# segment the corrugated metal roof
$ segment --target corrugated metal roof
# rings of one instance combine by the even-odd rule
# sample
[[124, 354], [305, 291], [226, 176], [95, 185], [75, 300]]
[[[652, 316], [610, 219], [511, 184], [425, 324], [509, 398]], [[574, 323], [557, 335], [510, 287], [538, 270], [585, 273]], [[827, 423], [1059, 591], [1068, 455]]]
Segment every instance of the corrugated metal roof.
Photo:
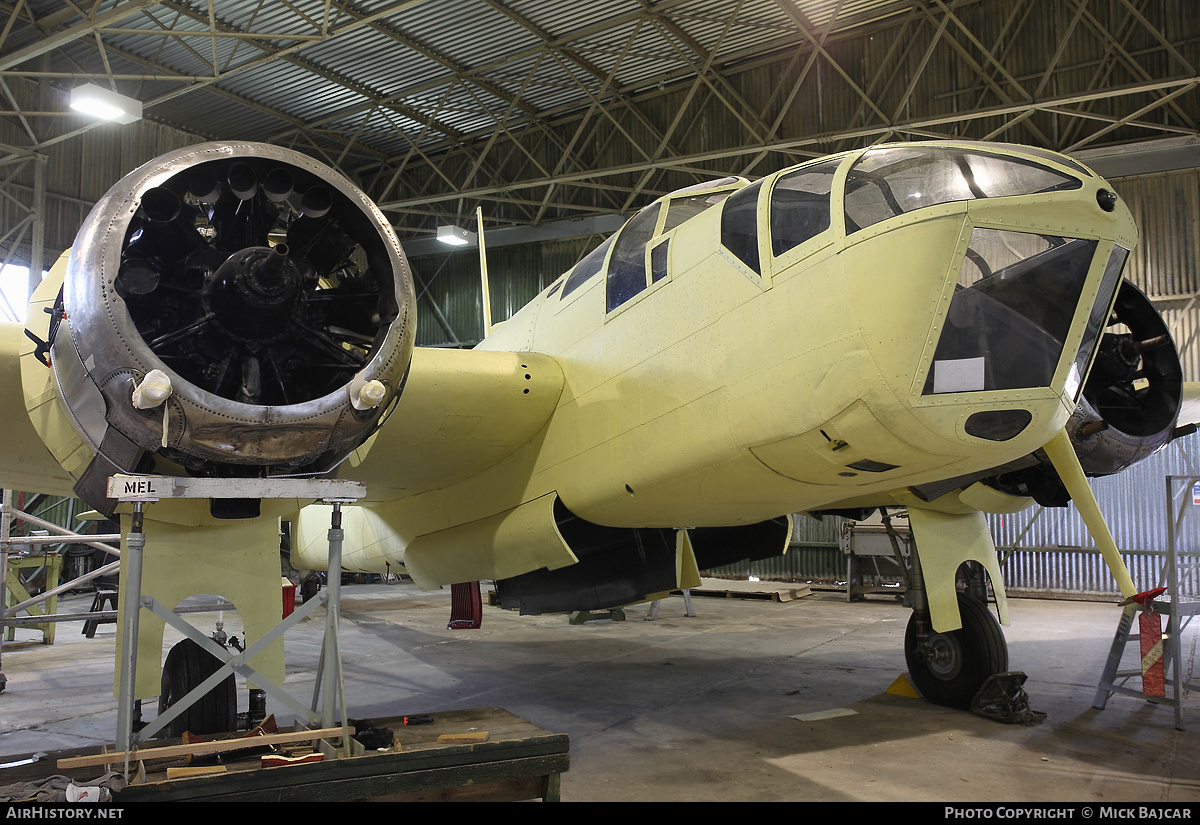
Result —
[[[328, 8], [323, 0], [263, 4], [253, 0], [222, 0], [212, 21], [205, 5], [174, 2], [128, 4], [129, 13], [109, 19], [100, 31], [105, 53], [96, 48], [96, 37], [76, 37], [59, 49], [69, 62], [89, 73], [105, 74], [104, 60], [115, 75], [163, 74], [214, 78], [202, 89], [160, 101], [166, 86], [148, 90], [146, 114], [207, 136], [268, 139], [306, 122], [358, 133], [357, 142], [389, 154], [397, 144], [389, 134], [398, 129], [425, 129], [425, 145], [485, 130], [507, 112], [526, 121], [545, 112], [593, 103], [580, 83], [597, 84], [616, 67], [615, 83], [627, 93], [672, 73], [692, 74], [708, 50], [717, 49], [716, 58], [747, 51], [794, 31], [795, 23], [774, 0], [665, 0], [647, 7], [636, 0], [600, 0], [565, 4], [555, 0], [428, 0], [424, 2], [359, 2]], [[841, 18], [891, 13], [909, 6], [907, 0], [856, 0], [842, 3]], [[53, 2], [33, 2], [34, 17], [52, 19], [64, 29], [82, 24]], [[838, 2], [797, 2], [798, 12], [819, 28], [828, 21]], [[364, 122], [372, 106], [394, 103], [401, 120], [377, 118]], [[35, 40], [30, 27], [17, 25], [12, 44]], [[96, 16], [121, 8], [112, 0], [97, 5]], [[257, 105], [275, 117], [248, 115], [246, 102]], [[404, 109], [423, 113], [424, 118], [406, 117]], [[244, 103], [220, 95], [222, 91], [238, 96]], [[119, 88], [136, 84], [117, 81]]]
[[[1180, 86], [1123, 94], [1122, 103], [1092, 99], [1023, 117], [1014, 111], [946, 125], [957, 114], [1028, 99], [1061, 44], [1049, 95], [1104, 93], [1106, 86], [1189, 80], [1200, 63], [1200, 48], [1187, 25], [1164, 4], [1150, 3], [1135, 22], [1115, 4], [1099, 4], [1072, 37], [1070, 19], [1056, 4], [963, 0], [951, 5], [914, 0], [372, 0], [263, 2], [259, 0], [222, 0], [211, 4], [194, 0], [103, 0], [80, 7], [53, 0], [27, 0], [0, 31], [0, 70], [67, 89], [86, 81], [107, 83], [144, 102], [146, 117], [207, 138], [271, 141], [312, 152], [351, 173], [397, 180], [396, 191], [429, 193], [427, 204], [493, 199], [497, 219], [511, 223], [577, 212], [626, 211], [663, 190], [705, 174], [762, 174], [811, 154], [882, 139], [989, 133], [1055, 148], [1087, 144], [1099, 130], [1107, 143], [1155, 136], [1149, 124], [1193, 134], [1200, 119], [1196, 90]], [[1103, 43], [1115, 31], [1127, 51], [1114, 60]], [[79, 127], [36, 123], [41, 137]], [[1080, 117], [1058, 128], [1062, 113], [1077, 105]], [[1189, 92], [1145, 114], [1176, 88]], [[602, 171], [585, 183], [575, 173], [586, 168]], [[408, 202], [387, 208], [420, 211]], [[414, 232], [430, 229], [414, 217]]]

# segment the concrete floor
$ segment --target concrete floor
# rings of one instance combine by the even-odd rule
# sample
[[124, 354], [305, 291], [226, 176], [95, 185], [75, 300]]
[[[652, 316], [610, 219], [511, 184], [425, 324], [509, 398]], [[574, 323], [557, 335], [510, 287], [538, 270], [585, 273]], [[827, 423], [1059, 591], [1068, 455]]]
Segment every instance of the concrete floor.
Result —
[[[1049, 714], [1044, 724], [1031, 727], [1008, 725], [885, 692], [905, 668], [901, 644], [909, 612], [889, 599], [848, 604], [840, 594], [819, 592], [793, 603], [694, 597], [697, 617], [685, 618], [682, 597], [664, 601], [658, 621], [644, 621], [646, 606], [629, 608], [627, 621], [571, 626], [565, 616], [523, 617], [487, 606], [480, 631], [448, 631], [449, 593], [423, 594], [410, 584], [344, 587], [342, 645], [350, 716], [367, 717], [497, 706], [571, 739], [571, 770], [561, 778], [563, 801], [722, 800], [1163, 803], [1200, 802], [1200, 695], [1185, 695], [1184, 731], [1175, 731], [1173, 709], [1115, 695], [1103, 712], [1090, 707], [1120, 612], [1112, 604], [1014, 599], [1008, 638], [1011, 669], [1027, 672], [1031, 708]], [[113, 741], [116, 713], [111, 689], [115, 625], [101, 626], [94, 640], [83, 639], [77, 623], [60, 625], [56, 645], [3, 650], [2, 669], [9, 682], [0, 697], [0, 754], [19, 755]], [[296, 627], [286, 643], [288, 686], [297, 696], [310, 697], [323, 623], [322, 610]], [[791, 716], [837, 708], [855, 714], [802, 723]], [[1183, 638], [1187, 673], [1194, 663], [1198, 633], [1192, 627]], [[87, 610], [91, 596], [70, 597], [59, 610]], [[226, 615], [226, 632], [241, 633], [235, 616]], [[196, 615], [192, 623], [210, 631], [212, 618]], [[282, 724], [291, 716], [270, 702]]]

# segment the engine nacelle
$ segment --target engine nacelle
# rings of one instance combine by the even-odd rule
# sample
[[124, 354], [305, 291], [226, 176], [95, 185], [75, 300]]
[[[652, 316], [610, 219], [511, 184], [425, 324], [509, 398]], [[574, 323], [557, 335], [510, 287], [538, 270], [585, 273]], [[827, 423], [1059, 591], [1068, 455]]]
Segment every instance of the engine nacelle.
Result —
[[1109, 332], [1104, 335], [1080, 402], [1068, 426], [1074, 448], [1086, 473], [1097, 477], [1118, 472], [1158, 451], [1171, 440], [1182, 402], [1183, 378], [1179, 355], [1165, 322], [1147, 297], [1130, 282], [1124, 281], [1119, 290], [1114, 308], [1115, 318], [1126, 328], [1126, 332]]
[[369, 198], [334, 170], [297, 152], [260, 143], [209, 143], [166, 154], [126, 176], [97, 203], [76, 237], [55, 314], [61, 322], [50, 343], [50, 361], [63, 410], [96, 456], [78, 482], [75, 492], [96, 508], [110, 510], [103, 486], [111, 473], [148, 471], [164, 461], [197, 475], [317, 474], [329, 471], [370, 435], [401, 391], [412, 354], [416, 313], [410, 271], [391, 227]]

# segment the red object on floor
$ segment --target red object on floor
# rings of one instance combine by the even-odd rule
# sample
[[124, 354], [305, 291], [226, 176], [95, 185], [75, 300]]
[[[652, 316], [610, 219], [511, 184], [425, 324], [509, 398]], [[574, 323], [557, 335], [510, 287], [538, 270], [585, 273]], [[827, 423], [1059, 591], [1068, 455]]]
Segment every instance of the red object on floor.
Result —
[[1143, 694], [1147, 697], [1165, 697], [1165, 681], [1163, 659], [1163, 637], [1161, 625], [1161, 615], [1152, 611], [1144, 610], [1139, 612], [1139, 634], [1140, 642]]
[[292, 582], [286, 578], [282, 578], [282, 618], [286, 619], [289, 616], [294, 612], [298, 584]]
[[477, 629], [481, 627], [482, 621], [482, 604], [479, 581], [452, 584], [452, 608], [451, 619], [447, 625], [448, 629]]

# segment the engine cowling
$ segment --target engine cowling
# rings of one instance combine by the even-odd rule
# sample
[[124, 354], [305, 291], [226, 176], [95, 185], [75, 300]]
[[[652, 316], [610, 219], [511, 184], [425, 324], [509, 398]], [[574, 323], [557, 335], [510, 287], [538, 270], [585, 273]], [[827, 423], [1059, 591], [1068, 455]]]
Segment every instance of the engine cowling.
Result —
[[[1146, 295], [1127, 279], [1120, 285], [1109, 326], [1101, 341], [1083, 393], [1066, 429], [1084, 472], [1091, 477], [1110, 475], [1133, 465], [1167, 445], [1173, 437], [1182, 402], [1183, 379], [1179, 355], [1165, 322]], [[1031, 497], [1044, 506], [1066, 506], [1071, 499], [1047, 457], [1040, 450], [1028, 458], [1024, 466], [1010, 467], [986, 482], [1002, 490]]]
[[1162, 448], [1171, 440], [1182, 402], [1183, 378], [1179, 355], [1165, 322], [1148, 298], [1130, 282], [1124, 281], [1118, 293], [1114, 308], [1115, 319], [1126, 328], [1124, 332], [1108, 332], [1103, 337], [1080, 402], [1068, 426], [1074, 448], [1086, 473], [1097, 477], [1119, 472]]
[[103, 485], [111, 473], [149, 471], [160, 458], [197, 475], [320, 474], [332, 469], [372, 433], [401, 390], [412, 355], [416, 311], [409, 266], [389, 224], [365, 195], [334, 170], [297, 152], [262, 143], [209, 143], [166, 154], [126, 176], [97, 203], [77, 235], [55, 311], [62, 323], [50, 346], [50, 360], [63, 409], [96, 456], [75, 489], [92, 506], [107, 510]]

